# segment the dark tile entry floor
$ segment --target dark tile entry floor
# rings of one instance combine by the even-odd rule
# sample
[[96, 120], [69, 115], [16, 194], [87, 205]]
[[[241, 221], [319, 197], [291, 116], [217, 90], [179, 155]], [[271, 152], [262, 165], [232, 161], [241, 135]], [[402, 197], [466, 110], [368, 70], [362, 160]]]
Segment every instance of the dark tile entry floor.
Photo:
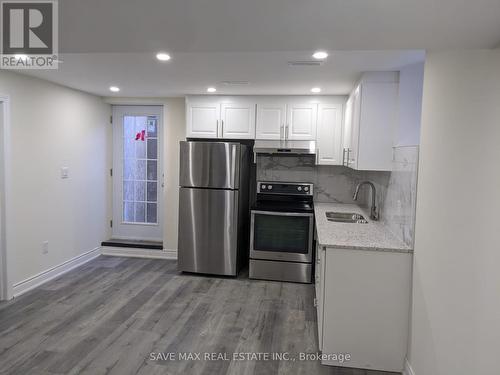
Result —
[[[317, 353], [316, 319], [313, 303], [314, 290], [312, 285], [249, 280], [245, 278], [217, 278], [178, 274], [175, 261], [102, 256], [12, 301], [0, 303], [0, 374], [121, 374], [218, 374], [292, 374], [383, 375], [388, 373], [321, 366], [317, 361], [284, 361], [178, 360], [178, 353], [190, 352], [201, 353], [241, 353], [266, 353], [287, 352], [291, 355], [301, 352]], [[176, 353], [177, 360], [156, 360], [168, 353]]]
[[163, 243], [154, 241], [134, 240], [111, 239], [101, 242], [101, 246], [129, 248], [145, 249], [154, 250], [163, 250]]

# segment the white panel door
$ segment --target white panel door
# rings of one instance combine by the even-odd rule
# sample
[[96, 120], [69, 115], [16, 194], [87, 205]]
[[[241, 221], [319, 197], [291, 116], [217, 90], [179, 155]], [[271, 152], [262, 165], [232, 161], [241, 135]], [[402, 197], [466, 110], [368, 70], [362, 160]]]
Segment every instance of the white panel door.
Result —
[[338, 103], [320, 103], [318, 107], [317, 143], [318, 153], [318, 164], [331, 165], [342, 165], [342, 105]]
[[148, 240], [162, 241], [163, 237], [162, 208], [163, 171], [162, 162], [162, 128], [162, 106], [114, 106], [113, 111], [113, 214], [112, 237], [119, 239]]
[[202, 101], [198, 102], [187, 102], [187, 137], [202, 138], [217, 138], [221, 136], [219, 131], [220, 111], [220, 104], [217, 102], [207, 102]]
[[237, 99], [237, 100], [221, 104], [221, 123], [222, 137], [229, 139], [255, 139], [255, 103], [253, 100]]
[[257, 103], [256, 135], [256, 139], [267, 140], [277, 140], [284, 139], [284, 129], [286, 121], [286, 102], [283, 100], [268, 100]]
[[306, 101], [301, 102], [290, 102], [287, 107], [287, 125], [285, 133], [286, 135], [286, 139], [293, 140], [316, 140], [317, 114], [317, 104]]

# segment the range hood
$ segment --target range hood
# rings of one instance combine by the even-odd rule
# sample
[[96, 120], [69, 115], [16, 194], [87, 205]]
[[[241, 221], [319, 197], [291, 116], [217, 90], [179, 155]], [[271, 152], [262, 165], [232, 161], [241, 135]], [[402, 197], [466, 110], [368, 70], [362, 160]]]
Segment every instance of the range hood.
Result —
[[291, 155], [316, 155], [316, 141], [294, 141], [286, 140], [288, 141], [280, 140], [256, 140], [254, 146], [254, 157], [258, 154], [268, 154]]

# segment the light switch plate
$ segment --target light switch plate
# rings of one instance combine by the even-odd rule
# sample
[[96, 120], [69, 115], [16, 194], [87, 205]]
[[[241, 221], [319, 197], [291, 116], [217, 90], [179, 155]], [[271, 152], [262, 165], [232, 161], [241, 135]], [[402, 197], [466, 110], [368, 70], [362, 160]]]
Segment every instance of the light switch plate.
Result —
[[44, 241], [42, 244], [42, 254], [48, 254], [49, 250], [49, 245], [48, 241]]
[[67, 167], [61, 167], [61, 177], [62, 179], [66, 179], [69, 178], [69, 168]]

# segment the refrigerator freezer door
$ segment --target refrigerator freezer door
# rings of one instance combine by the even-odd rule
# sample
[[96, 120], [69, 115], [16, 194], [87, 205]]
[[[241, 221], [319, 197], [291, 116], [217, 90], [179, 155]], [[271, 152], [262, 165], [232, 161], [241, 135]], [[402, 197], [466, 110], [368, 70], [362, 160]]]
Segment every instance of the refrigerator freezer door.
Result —
[[238, 213], [238, 191], [228, 190], [217, 190], [190, 188], [180, 188], [180, 197], [178, 256], [178, 267], [180, 271], [234, 276], [238, 273], [236, 261], [237, 255]]
[[240, 160], [240, 151], [241, 145], [237, 143], [223, 142], [196, 142], [182, 141], [180, 144], [180, 186], [187, 187], [215, 188], [222, 189], [239, 189]]

